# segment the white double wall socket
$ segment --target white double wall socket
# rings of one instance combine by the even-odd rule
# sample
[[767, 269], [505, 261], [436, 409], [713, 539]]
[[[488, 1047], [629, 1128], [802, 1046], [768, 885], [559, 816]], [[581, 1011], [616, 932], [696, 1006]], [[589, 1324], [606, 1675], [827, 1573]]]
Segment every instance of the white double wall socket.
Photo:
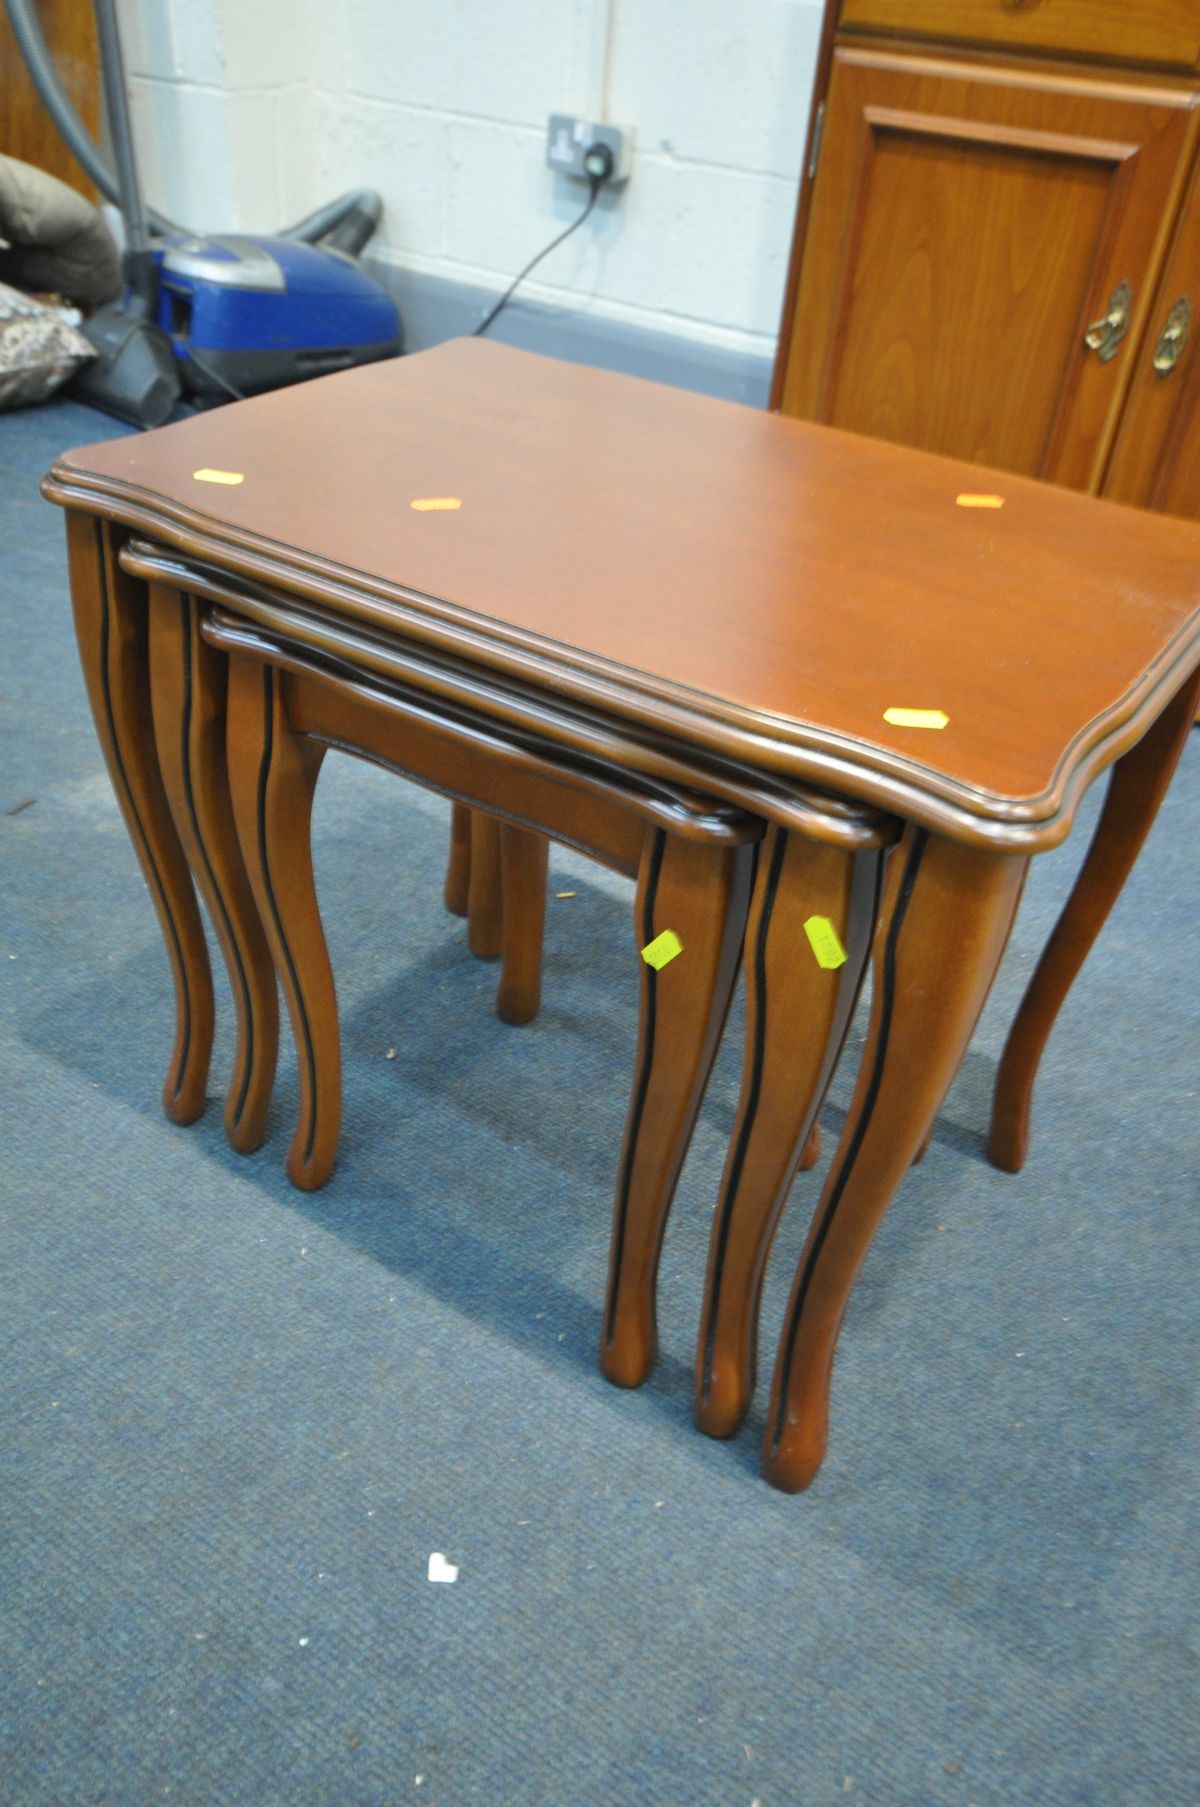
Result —
[[568, 114], [552, 114], [548, 121], [547, 164], [558, 172], [585, 181], [589, 180], [588, 153], [601, 145], [606, 146], [612, 157], [612, 172], [607, 179], [608, 186], [623, 184], [629, 176], [634, 131], [629, 127], [592, 121]]

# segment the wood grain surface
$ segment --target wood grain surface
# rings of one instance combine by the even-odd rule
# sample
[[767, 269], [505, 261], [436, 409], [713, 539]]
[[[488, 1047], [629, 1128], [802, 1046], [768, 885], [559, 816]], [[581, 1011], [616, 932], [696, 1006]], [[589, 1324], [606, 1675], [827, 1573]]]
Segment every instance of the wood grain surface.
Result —
[[[1140, 336], [1148, 323], [1169, 220], [1197, 125], [1191, 95], [1040, 70], [841, 47], [836, 51], [782, 397], [784, 412], [1095, 492], [1117, 427]], [[1115, 358], [1102, 360], [1084, 342], [1121, 281], [1130, 285], [1129, 326]]]
[[843, 0], [841, 16], [843, 27], [902, 32], [907, 36], [927, 36], [1002, 49], [1055, 51], [1111, 60], [1194, 67], [1200, 58], [1200, 9], [1195, 0]]
[[[92, 201], [98, 193], [64, 142], [31, 79], [20, 56], [5, 11], [0, 6], [0, 152], [35, 165], [69, 184]], [[92, 6], [84, 0], [39, 0], [36, 10], [50, 53], [73, 105], [94, 138], [98, 131], [100, 82], [95, 22]]]
[[[807, 777], [970, 838], [981, 822], [1000, 846], [1044, 847], [1064, 838], [1082, 784], [1137, 738], [1200, 659], [1200, 527], [729, 403], [468, 340], [257, 398], [142, 435], [71, 452], [55, 463], [46, 494], [219, 552], [232, 569], [261, 568], [341, 609], [429, 641], [472, 643], [474, 658], [501, 666], [519, 660], [544, 683], [799, 779]], [[893, 706], [944, 711], [949, 726], [937, 732], [885, 722]], [[208, 466], [242, 474], [239, 485], [202, 484], [192, 474]], [[995, 492], [1002, 508], [960, 507], [959, 495]], [[416, 511], [412, 500], [457, 496], [458, 510]]]
[[[1132, 382], [1125, 416], [1104, 485], [1104, 493], [1113, 499], [1194, 518], [1200, 516], [1200, 168], [1198, 162], [1154, 305]], [[1188, 308], [1188, 321], [1175, 364], [1166, 371], [1155, 366], [1172, 311], [1182, 303]]]

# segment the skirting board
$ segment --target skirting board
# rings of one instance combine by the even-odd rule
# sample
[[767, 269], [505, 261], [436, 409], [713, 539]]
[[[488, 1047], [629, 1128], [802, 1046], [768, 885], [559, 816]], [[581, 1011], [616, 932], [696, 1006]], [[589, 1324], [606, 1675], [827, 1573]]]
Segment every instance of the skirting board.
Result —
[[[513, 297], [488, 332], [489, 337], [530, 351], [645, 378], [758, 407], [767, 406], [772, 370], [771, 357], [739, 352], [616, 321]], [[412, 271], [368, 258], [363, 260], [372, 275], [391, 294], [401, 312], [406, 350], [413, 352], [473, 331], [499, 296], [480, 287]]]

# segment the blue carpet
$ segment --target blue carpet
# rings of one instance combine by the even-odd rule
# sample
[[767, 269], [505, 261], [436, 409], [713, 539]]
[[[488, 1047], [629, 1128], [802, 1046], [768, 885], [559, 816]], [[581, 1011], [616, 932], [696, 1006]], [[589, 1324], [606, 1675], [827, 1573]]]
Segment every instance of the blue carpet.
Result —
[[[172, 1128], [157, 1106], [172, 1020], [166, 957], [93, 737], [69, 627], [61, 516], [38, 499], [35, 483], [57, 450], [116, 430], [75, 405], [0, 418], [3, 662], [0, 785], [0, 1058], [4, 1102], [0, 1530], [0, 1800], [19, 1806], [319, 1807], [827, 1807], [1194, 1807], [1198, 1791], [1196, 1318], [1200, 1278], [1196, 849], [1200, 842], [1200, 736], [1195, 736], [1145, 855], [1059, 1025], [1040, 1082], [1033, 1153], [1020, 1178], [996, 1174], [981, 1157], [989, 1090], [1006, 1026], [1087, 839], [1037, 862], [1003, 975], [924, 1164], [912, 1173], [879, 1236], [850, 1309], [836, 1371], [830, 1456], [811, 1493], [788, 1499], [758, 1478], [762, 1410], [736, 1443], [716, 1446], [690, 1426], [690, 1370], [710, 1211], [734, 1100], [740, 1049], [729, 1037], [680, 1192], [663, 1262], [661, 1366], [639, 1393], [612, 1390], [596, 1370], [611, 1191], [635, 1032], [629, 888], [570, 856], [556, 861], [547, 939], [545, 1011], [532, 1028], [506, 1029], [491, 1013], [495, 968], [476, 964], [439, 900], [447, 826], [442, 804], [348, 758], [327, 760], [314, 822], [317, 866], [343, 1008], [346, 1114], [340, 1165], [326, 1192], [302, 1197], [280, 1172], [297, 1086], [285, 1055], [267, 1147], [247, 1161], [226, 1150], [218, 1105], [231, 1054], [225, 991], [209, 1112], [189, 1131]], [[765, 1338], [770, 1347], [823, 1167], [799, 1181], [768, 1285]], [[461, 1568], [453, 1587], [426, 1581], [433, 1550]], [[849, 1093], [842, 1076], [825, 1117], [831, 1144]]]

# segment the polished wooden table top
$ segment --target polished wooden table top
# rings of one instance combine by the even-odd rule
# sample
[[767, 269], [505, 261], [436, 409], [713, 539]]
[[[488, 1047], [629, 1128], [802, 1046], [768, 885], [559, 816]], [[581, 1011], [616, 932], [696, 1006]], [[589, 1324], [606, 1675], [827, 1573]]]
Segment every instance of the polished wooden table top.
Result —
[[[402, 360], [365, 367], [198, 416], [154, 432], [71, 451], [56, 462], [47, 492], [153, 532], [341, 608], [742, 762], [865, 797], [959, 838], [1030, 852], [1063, 839], [1085, 784], [1143, 732], [1200, 658], [1200, 527], [891, 445], [476, 340], [460, 340]], [[886, 721], [894, 708], [945, 713], [941, 730]], [[196, 478], [206, 469], [241, 477], [235, 484]], [[459, 507], [415, 508], [431, 498]]]

